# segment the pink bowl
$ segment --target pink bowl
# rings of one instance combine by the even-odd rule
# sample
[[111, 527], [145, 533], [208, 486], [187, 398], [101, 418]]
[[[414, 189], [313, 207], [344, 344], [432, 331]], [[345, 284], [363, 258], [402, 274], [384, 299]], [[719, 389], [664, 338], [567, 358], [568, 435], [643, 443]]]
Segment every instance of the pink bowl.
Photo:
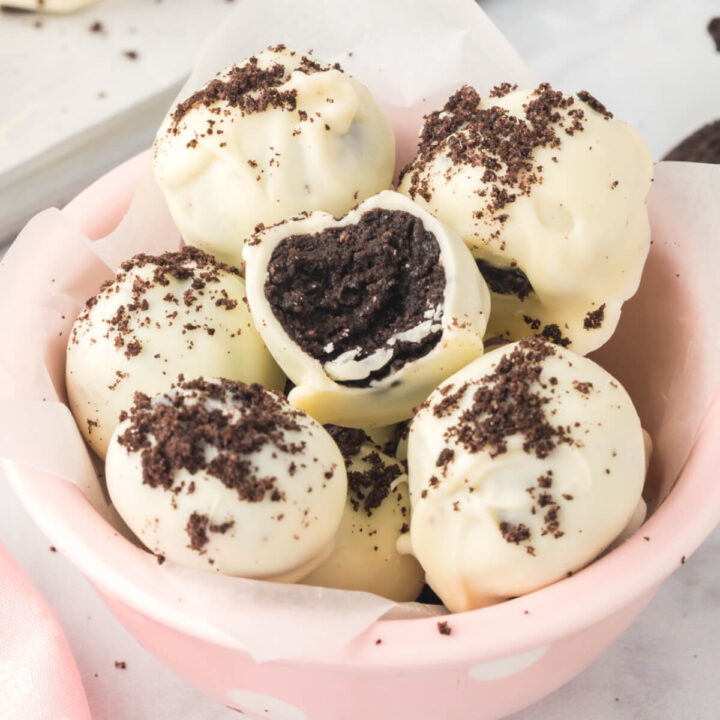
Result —
[[[220, 702], [251, 717], [273, 720], [395, 720], [399, 718], [473, 720], [499, 718], [528, 706], [577, 675], [612, 644], [644, 608], [663, 581], [702, 543], [720, 519], [720, 483], [715, 482], [720, 453], [715, 439], [720, 432], [720, 393], [716, 393], [699, 431], [695, 445], [671, 493], [638, 533], [618, 548], [574, 576], [532, 594], [485, 609], [449, 616], [450, 635], [439, 634], [435, 619], [381, 620], [335, 654], [261, 663], [192, 625], [169, 587], [159, 587], [152, 579], [147, 555], [115, 531], [94, 510], [76, 486], [13, 464], [8, 468], [18, 494], [31, 516], [52, 542], [89, 578], [114, 614], [138, 641], [174, 670]], [[125, 163], [88, 188], [65, 208], [65, 214], [93, 239], [111, 232], [125, 213], [144, 166], [142, 156]]]

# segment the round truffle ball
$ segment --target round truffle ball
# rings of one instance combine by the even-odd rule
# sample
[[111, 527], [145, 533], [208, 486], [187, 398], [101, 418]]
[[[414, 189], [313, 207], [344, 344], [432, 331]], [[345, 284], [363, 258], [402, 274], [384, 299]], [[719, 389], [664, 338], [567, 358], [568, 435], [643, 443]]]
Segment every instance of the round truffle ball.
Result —
[[645, 451], [643, 433], [634, 404], [619, 383], [596, 363], [538, 338], [528, 338], [488, 353], [447, 380], [430, 397], [414, 418], [409, 435], [408, 460], [412, 508], [411, 541], [413, 552], [424, 567], [429, 584], [452, 612], [470, 610], [533, 591], [573, 573], [597, 557], [627, 526], [638, 507], [645, 476]]
[[305, 584], [375, 593], [399, 602], [415, 600], [424, 585], [424, 571], [414, 556], [398, 552], [398, 540], [410, 531], [410, 505], [406, 471], [400, 462], [384, 454], [363, 430], [326, 426], [345, 458], [348, 481], [348, 496], [342, 520], [335, 541], [335, 546], [329, 557], [302, 580]]
[[103, 458], [121, 412], [131, 406], [135, 391], [153, 395], [168, 388], [183, 373], [189, 377], [202, 375], [222, 377], [281, 389], [285, 379], [255, 329], [246, 300], [244, 280], [236, 269], [218, 262], [211, 256], [196, 248], [187, 247], [180, 251], [154, 256], [141, 254], [122, 264], [114, 280], [103, 285], [99, 293], [88, 301], [72, 328], [67, 348], [66, 367], [66, 385], [71, 409], [78, 425], [90, 447]]
[[314, 419], [291, 407], [280, 393], [233, 381], [196, 379], [179, 383], [153, 399], [141, 393], [112, 436], [106, 462], [107, 489], [118, 512], [133, 531], [154, 554], [181, 565], [230, 575], [295, 582], [329, 554], [346, 505], [347, 481], [344, 460], [329, 434]]
[[619, 319], [622, 303], [636, 292], [649, 247], [650, 231], [645, 199], [651, 183], [652, 161], [646, 145], [634, 130], [613, 118], [603, 105], [585, 91], [568, 97], [544, 84], [533, 90], [516, 90], [508, 85], [495, 88], [490, 97], [482, 98], [467, 85], [450, 98], [442, 111], [430, 114], [421, 133], [418, 155], [404, 171], [399, 188], [460, 234], [471, 249], [492, 292], [492, 310], [487, 336], [515, 340], [528, 335], [541, 335], [582, 355], [601, 346], [612, 334]]
[[340, 219], [320, 212], [292, 219], [261, 232], [245, 245], [247, 295], [257, 328], [281, 368], [295, 384], [288, 397], [291, 403], [324, 423], [364, 428], [386, 425], [408, 418], [439, 382], [483, 353], [482, 339], [490, 311], [488, 290], [463, 240], [406, 197], [387, 190], [371, 198]]
[[272, 224], [303, 211], [324, 210], [339, 217], [359, 201], [391, 185], [395, 162], [394, 139], [389, 123], [366, 87], [340, 69], [279, 45], [228, 68], [172, 109], [159, 131], [154, 145], [154, 170], [173, 217], [186, 242], [202, 248], [233, 265], [241, 266], [242, 243], [259, 224]]

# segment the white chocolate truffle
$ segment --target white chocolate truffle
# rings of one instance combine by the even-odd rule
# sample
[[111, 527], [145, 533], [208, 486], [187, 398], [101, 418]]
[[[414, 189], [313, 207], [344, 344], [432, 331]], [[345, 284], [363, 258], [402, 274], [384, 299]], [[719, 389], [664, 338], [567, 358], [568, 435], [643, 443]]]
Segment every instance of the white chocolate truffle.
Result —
[[399, 188], [459, 233], [474, 253], [492, 293], [492, 313], [487, 334], [513, 340], [532, 334], [539, 334], [584, 355], [607, 341], [617, 325], [623, 302], [636, 292], [649, 247], [650, 231], [645, 199], [651, 183], [652, 163], [649, 151], [640, 136], [628, 126], [616, 120], [596, 99], [582, 91], [577, 98], [563, 96], [545, 84], [534, 90], [513, 91], [508, 85], [496, 88], [490, 98], [481, 98], [467, 86], [458, 91], [440, 112], [431, 113], [421, 134], [419, 154], [405, 171]]
[[201, 247], [229, 264], [241, 266], [243, 240], [251, 236], [257, 224], [274, 224], [302, 211], [323, 210], [339, 217], [364, 198], [391, 186], [395, 160], [394, 137], [386, 117], [366, 87], [334, 66], [278, 45], [229, 68], [178, 105], [167, 117], [155, 138], [154, 169], [172, 215], [186, 242]]
[[490, 352], [443, 383], [419, 411], [411, 425], [408, 456], [412, 508], [411, 549], [426, 570], [427, 581], [452, 612], [478, 608], [539, 589], [576, 571], [597, 557], [628, 524], [638, 505], [645, 477], [645, 448], [639, 419], [629, 396], [616, 380], [593, 361], [553, 345], [541, 338], [529, 338]]
[[167, 389], [182, 373], [189, 377], [204, 375], [258, 383], [277, 389], [284, 387], [284, 377], [256, 331], [246, 302], [244, 281], [236, 269], [217, 262], [210, 256], [195, 248], [186, 247], [181, 251], [156, 256], [138, 255], [121, 265], [114, 281], [103, 286], [98, 295], [90, 299], [74, 324], [67, 347], [66, 383], [70, 406], [78, 426], [92, 449], [103, 458], [121, 411], [129, 409], [136, 391], [152, 395]]
[[399, 602], [415, 600], [424, 585], [424, 571], [413, 555], [398, 552], [398, 540], [410, 531], [410, 505], [406, 470], [398, 461], [384, 454], [363, 431], [328, 425], [328, 430], [338, 445], [345, 460], [348, 479], [348, 496], [342, 521], [335, 539], [335, 546], [328, 558], [302, 581], [306, 584], [350, 590], [372, 592]]
[[320, 212], [292, 219], [261, 232], [245, 245], [247, 295], [256, 325], [271, 353], [296, 386], [289, 394], [290, 402], [322, 422], [357, 428], [387, 425], [411, 416], [413, 408], [423, 402], [437, 384], [482, 353], [482, 339], [489, 314], [489, 292], [463, 240], [403, 195], [386, 190], [367, 200], [340, 220]]
[[107, 489], [120, 516], [153, 553], [181, 565], [237, 576], [295, 582], [328, 556], [343, 513], [348, 488], [344, 460], [329, 434], [311, 418], [290, 406], [281, 394], [229, 380], [188, 380], [153, 398], [139, 394], [132, 409], [113, 434], [106, 461]]

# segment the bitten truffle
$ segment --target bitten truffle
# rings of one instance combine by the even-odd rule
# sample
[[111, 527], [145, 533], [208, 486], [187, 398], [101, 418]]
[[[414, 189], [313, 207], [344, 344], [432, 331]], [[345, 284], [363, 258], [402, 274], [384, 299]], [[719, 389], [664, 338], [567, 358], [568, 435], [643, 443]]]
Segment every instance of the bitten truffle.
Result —
[[136, 391], [153, 395], [168, 388], [183, 373], [189, 377], [204, 375], [253, 382], [277, 389], [284, 387], [284, 377], [256, 331], [246, 302], [244, 281], [236, 269], [218, 262], [198, 248], [186, 247], [181, 251], [155, 256], [140, 254], [122, 264], [114, 280], [103, 285], [99, 293], [88, 301], [72, 328], [67, 348], [66, 383], [70, 406], [80, 429], [93, 450], [103, 458], [121, 411], [129, 409]]
[[490, 352], [447, 380], [429, 397], [410, 426], [408, 457], [412, 509], [411, 547], [426, 571], [427, 582], [452, 612], [474, 609], [531, 592], [573, 573], [597, 557], [625, 528], [638, 508], [645, 475], [645, 447], [640, 421], [630, 398], [617, 381], [597, 364], [540, 338], [529, 338]]
[[483, 353], [482, 339], [489, 314], [489, 292], [463, 240], [407, 198], [389, 190], [370, 198], [340, 220], [321, 212], [292, 219], [261, 232], [245, 245], [247, 295], [258, 330], [274, 357], [295, 385], [289, 394], [290, 402], [322, 422], [354, 427], [377, 427], [406, 419], [441, 380]]
[[251, 236], [257, 224], [270, 225], [302, 211], [322, 210], [341, 216], [359, 201], [391, 185], [395, 159], [393, 134], [386, 118], [366, 87], [340, 69], [279, 45], [228, 68], [176, 106], [166, 118], [157, 135], [154, 150], [154, 170], [173, 217], [186, 242], [200, 247], [226, 262], [240, 267], [243, 240]]
[[651, 184], [652, 162], [647, 146], [634, 130], [613, 118], [611, 113], [586, 91], [569, 97], [544, 84], [533, 90], [517, 90], [509, 85], [499, 86], [485, 99], [467, 85], [454, 94], [441, 111], [429, 114], [422, 130], [418, 154], [404, 171], [399, 189], [457, 231], [470, 247], [492, 292], [492, 312], [487, 335], [513, 341], [528, 335], [539, 335], [583, 355], [601, 346], [611, 336], [617, 324], [623, 302], [636, 292], [649, 247], [650, 231], [645, 199]]
[[295, 582], [328, 556], [344, 510], [348, 483], [343, 458], [329, 434], [311, 418], [290, 406], [281, 394], [238, 382], [198, 379], [185, 381], [153, 398], [139, 393], [132, 408], [113, 435], [107, 455], [106, 472], [109, 493], [121, 517], [153, 553], [182, 565], [230, 575]]

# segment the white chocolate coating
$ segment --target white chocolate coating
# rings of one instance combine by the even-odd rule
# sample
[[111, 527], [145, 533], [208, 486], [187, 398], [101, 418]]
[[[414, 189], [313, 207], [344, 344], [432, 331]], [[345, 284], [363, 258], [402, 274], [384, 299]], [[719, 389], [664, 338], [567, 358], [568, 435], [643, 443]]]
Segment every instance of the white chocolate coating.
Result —
[[[195, 103], [176, 124], [171, 111], [159, 131], [155, 140], [154, 170], [174, 219], [186, 242], [201, 247], [224, 261], [240, 267], [243, 239], [250, 237], [258, 223], [270, 225], [303, 211], [324, 210], [339, 217], [364, 198], [391, 186], [395, 159], [393, 134], [385, 116], [365, 86], [343, 72], [289, 49], [277, 48], [264, 51], [240, 64], [241, 69], [256, 61], [260, 70], [280, 65], [284, 68], [282, 83], [275, 89], [280, 93], [294, 93], [293, 108], [270, 106], [259, 112], [248, 112], [223, 100]], [[234, 66], [220, 73], [213, 82], [231, 79]], [[259, 91], [250, 92], [251, 97], [259, 97]]]
[[[515, 340], [555, 324], [574, 352], [584, 355], [606, 342], [616, 328], [623, 302], [636, 292], [649, 247], [650, 231], [645, 200], [652, 178], [652, 161], [644, 141], [632, 128], [593, 109], [577, 98], [567, 109], [557, 109], [560, 120], [552, 124], [560, 143], [558, 147], [547, 145], [534, 148], [530, 161], [541, 182], [530, 183], [528, 191], [511, 190], [516, 199], [495, 210], [493, 190], [508, 188], [486, 176], [485, 164], [455, 163], [449, 158], [449, 141], [469, 144], [467, 122], [437, 146], [431, 159], [418, 157], [403, 178], [398, 190], [412, 197], [462, 236], [476, 257], [500, 269], [516, 267], [525, 273], [534, 291], [522, 300], [515, 294], [492, 293], [492, 313], [487, 335]], [[512, 118], [525, 119], [524, 106], [534, 98], [532, 91], [520, 90], [501, 97], [481, 98], [478, 111], [503, 107]], [[588, 314], [602, 308], [604, 316], [599, 328], [587, 327]], [[413, 190], [413, 172], [424, 190]], [[582, 129], [571, 129], [578, 122]]]
[[[158, 265], [152, 257], [141, 263], [129, 261], [128, 270], [120, 269], [114, 282], [102, 290], [79, 315], [71, 332], [66, 355], [66, 384], [70, 406], [76, 421], [90, 447], [101, 457], [105, 457], [108, 443], [121, 411], [130, 409], [135, 391], [152, 395], [167, 389], [183, 373], [188, 377], [215, 376], [282, 389], [286, 381], [255, 329], [245, 298], [245, 282], [234, 269], [219, 266], [205, 253], [189, 248], [184, 251], [182, 266], [190, 275], [180, 280], [169, 272], [164, 275], [167, 284], [152, 281]], [[199, 280], [204, 286], [193, 291], [192, 284]], [[208, 275], [218, 277], [212, 281], [202, 280]]]
[[[484, 422], [491, 415], [477, 408], [460, 420], [481, 387], [491, 393], [498, 382], [496, 369], [500, 361], [526, 342], [522, 341], [488, 353], [446, 381], [419, 411], [411, 426], [408, 458], [412, 508], [411, 547], [426, 571], [427, 581], [452, 612], [470, 610], [527, 593], [563, 578], [596, 558], [626, 527], [638, 508], [645, 475], [645, 449], [639, 418], [627, 393], [609, 374], [592, 361], [560, 348], [540, 361], [541, 373], [527, 387], [538, 398], [546, 420], [553, 428], [562, 427], [570, 442], [559, 442], [544, 455], [524, 446], [529, 434], [511, 431], [505, 435], [506, 450], [495, 453], [493, 443], [472, 449], [458, 439], [452, 427], [471, 427], [474, 440], [480, 436], [471, 417]], [[447, 396], [456, 401], [445, 415], [438, 410], [438, 404]], [[441, 452], [454, 453], [448, 462], [441, 462]], [[514, 403], [509, 404], [522, 415], [526, 408]], [[498, 411], [492, 411], [493, 422], [500, 422]]]
[[[259, 332], [276, 361], [296, 386], [289, 394], [290, 402], [322, 422], [357, 428], [387, 425], [411, 417], [413, 407], [421, 404], [439, 382], [480, 355], [483, 349], [482, 339], [489, 314], [489, 292], [467, 249], [459, 237], [407, 198], [391, 191], [385, 191], [367, 200], [340, 220], [326, 213], [316, 212], [306, 217], [295, 218], [258, 233], [245, 249], [246, 279], [249, 305]], [[408, 362], [398, 369], [361, 387], [344, 385], [335, 380], [366, 378], [373, 369], [385, 361], [382, 348], [360, 362], [353, 359], [361, 348], [338, 357], [331, 365], [313, 357], [291, 339], [276, 316], [265, 294], [267, 270], [273, 251], [285, 239], [298, 234], [315, 234], [329, 228], [356, 224], [364, 213], [376, 208], [405, 212], [420, 218], [425, 230], [433, 234], [438, 243], [446, 282], [441, 319], [437, 308], [434, 316], [404, 335], [416, 333], [419, 340], [436, 328], [441, 331], [440, 340], [424, 355]]]
[[[106, 465], [108, 489], [114, 505], [127, 524], [153, 553], [183, 566], [231, 575], [294, 583], [328, 556], [344, 510], [347, 491], [345, 464], [337, 447], [326, 431], [311, 418], [291, 408], [281, 395], [272, 392], [283, 412], [297, 423], [297, 430], [282, 429], [283, 442], [304, 445], [300, 452], [288, 452], [270, 441], [251, 453], [231, 457], [233, 463], [249, 462], [249, 472], [260, 478], [272, 478], [273, 484], [260, 500], [252, 501], [242, 498], [235, 487], [210, 473], [207, 466], [191, 473], [185, 466], [172, 471], [170, 487], [152, 486], [143, 480], [142, 453], [122, 445], [123, 434], [134, 424], [132, 415], [115, 429], [108, 451]], [[240, 400], [229, 391], [221, 399], [211, 398], [202, 391], [174, 388], [152, 399], [152, 406], [169, 403], [178, 396], [182, 397], [185, 409], [200, 405], [220, 412], [239, 433], [246, 432], [242, 422], [243, 415], [253, 412], [253, 405]], [[232, 454], [212, 442], [199, 441], [200, 451], [207, 460]], [[204, 537], [193, 546], [193, 536], [188, 531], [188, 521], [195, 514], [205, 521]], [[150, 434], [150, 441], [154, 446], [157, 440]]]
[[[346, 463], [350, 484], [347, 501], [333, 551], [323, 563], [302, 580], [304, 584], [370, 592], [401, 602], [414, 600], [419, 594], [424, 583], [424, 570], [412, 555], [400, 553], [397, 548], [399, 539], [409, 531], [410, 507], [407, 475], [402, 465], [394, 459], [384, 454], [373, 443], [367, 442]], [[397, 476], [391, 483], [389, 492], [380, 504], [368, 512], [363, 506], [363, 500], [353, 491], [352, 474], [366, 474], [372, 467], [370, 460], [374, 452], [378, 461], [385, 467], [396, 468]]]

